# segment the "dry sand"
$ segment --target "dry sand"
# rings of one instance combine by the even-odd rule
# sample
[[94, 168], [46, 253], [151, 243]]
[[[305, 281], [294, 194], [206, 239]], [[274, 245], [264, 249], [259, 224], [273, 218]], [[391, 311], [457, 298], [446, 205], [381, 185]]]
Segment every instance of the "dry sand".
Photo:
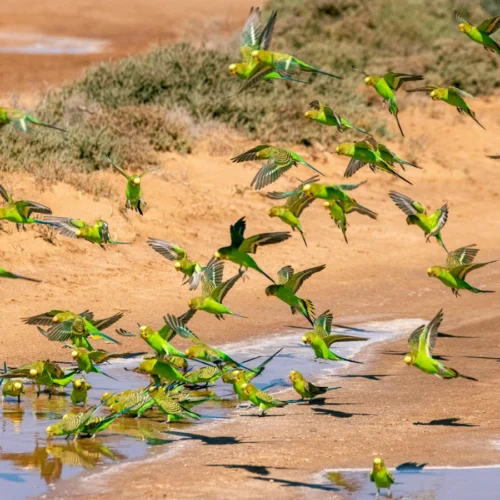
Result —
[[[314, 301], [318, 313], [330, 307], [339, 321], [362, 315], [375, 319], [431, 318], [442, 306], [446, 312], [442, 331], [471, 338], [440, 338], [435, 351], [448, 357], [450, 366], [479, 379], [479, 383], [462, 380], [442, 381], [405, 366], [402, 357], [384, 354], [387, 350], [406, 351], [406, 339], [378, 346], [358, 356], [366, 365], [350, 367], [355, 374], [378, 373], [392, 375], [378, 382], [357, 378], [341, 380], [342, 390], [328, 397], [324, 412], [316, 412], [304, 404], [270, 412], [270, 418], [239, 417], [232, 422], [203, 430], [204, 436], [238, 438], [242, 443], [232, 446], [191, 441], [175, 459], [133, 465], [123, 472], [109, 473], [97, 484], [98, 494], [79, 482], [80, 498], [108, 498], [119, 490], [122, 498], [169, 498], [297, 498], [308, 491], [298, 487], [324, 468], [370, 465], [373, 454], [382, 454], [390, 466], [409, 461], [457, 465], [498, 463], [500, 455], [494, 442], [500, 438], [498, 385], [500, 376], [497, 361], [465, 356], [498, 356], [499, 296], [464, 294], [458, 300], [440, 283], [427, 277], [426, 268], [445, 261], [445, 253], [436, 243], [426, 244], [422, 232], [406, 225], [404, 216], [386, 196], [391, 188], [412, 196], [434, 209], [448, 201], [451, 214], [443, 236], [450, 249], [476, 242], [481, 250], [478, 260], [494, 260], [500, 253], [500, 224], [496, 211], [500, 206], [499, 163], [485, 158], [486, 154], [500, 153], [494, 148], [500, 133], [500, 99], [479, 100], [473, 105], [487, 132], [442, 103], [432, 103], [418, 97], [404, 96], [403, 123], [408, 137], [404, 142], [396, 136], [386, 144], [411, 161], [416, 159], [425, 170], [407, 169], [406, 176], [416, 184], [410, 187], [383, 174], [373, 175], [366, 168], [353, 179], [370, 181], [353, 194], [359, 202], [380, 214], [377, 222], [358, 215], [350, 215], [349, 246], [318, 201], [302, 217], [309, 244], [306, 250], [297, 234], [287, 243], [259, 250], [258, 261], [269, 274], [290, 263], [297, 269], [327, 263], [326, 270], [306, 283], [300, 293]], [[124, 179], [107, 172], [92, 174], [88, 181], [110, 195], [96, 199], [64, 184], [38, 186], [24, 174], [3, 174], [1, 183], [12, 189], [17, 197], [33, 199], [52, 207], [54, 214], [108, 220], [114, 239], [134, 242], [129, 246], [111, 248], [105, 252], [93, 245], [57, 238], [55, 246], [38, 237], [38, 230], [17, 233], [9, 224], [0, 235], [0, 263], [13, 271], [44, 280], [41, 284], [1, 281], [4, 300], [0, 355], [11, 365], [38, 358], [69, 359], [69, 352], [41, 337], [35, 328], [25, 326], [19, 318], [52, 309], [91, 310], [100, 316], [126, 311], [126, 316], [117, 326], [134, 329], [137, 321], [159, 328], [163, 314], [184, 312], [190, 294], [171, 265], [145, 245], [148, 236], [172, 240], [184, 245], [192, 255], [205, 262], [216, 248], [229, 242], [229, 225], [245, 214], [248, 219], [248, 234], [285, 229], [281, 222], [266, 215], [271, 202], [248, 187], [257, 168], [256, 164], [234, 165], [228, 159], [252, 145], [224, 131], [214, 131], [192, 156], [160, 155], [161, 171], [143, 181], [149, 208], [144, 217], [123, 210]], [[225, 301], [248, 320], [230, 318], [223, 322], [199, 313], [192, 323], [193, 330], [214, 344], [266, 335], [292, 322], [288, 307], [264, 295], [265, 279], [251, 272], [251, 280], [234, 288]], [[330, 182], [340, 182], [347, 161], [327, 153], [298, 150], [326, 173]], [[96, 27], [107, 15], [83, 2], [74, 2], [86, 15], [81, 30], [68, 28], [68, 34], [103, 37], [106, 31]], [[471, 282], [482, 289], [498, 289], [500, 265], [492, 265], [471, 275]], [[475, 427], [416, 426], [412, 423], [455, 417]], [[295, 175], [303, 179], [310, 173], [302, 168], [290, 172], [272, 188], [293, 188]], [[26, 28], [66, 34], [65, 27], [47, 16], [46, 24]], [[80, 67], [74, 63], [66, 70], [54, 69], [53, 82], [73, 77]], [[269, 475], [258, 475], [244, 468], [228, 468], [221, 465], [268, 466]], [[147, 8], [143, 16], [130, 15], [139, 40], [141, 16], [147, 28]], [[251, 2], [242, 2], [234, 23], [241, 23]], [[120, 348], [130, 350], [144, 348], [140, 341], [131, 339]], [[155, 19], [154, 24], [163, 40], [168, 28]], [[71, 482], [57, 495], [75, 497]], [[26, 81], [25, 90], [41, 79], [40, 68], [35, 80]], [[343, 419], [336, 412], [365, 413]], [[107, 25], [111, 36], [111, 5]], [[64, 9], [67, 2], [52, 2]], [[122, 26], [115, 37], [125, 36]], [[227, 265], [226, 276], [236, 269]]]

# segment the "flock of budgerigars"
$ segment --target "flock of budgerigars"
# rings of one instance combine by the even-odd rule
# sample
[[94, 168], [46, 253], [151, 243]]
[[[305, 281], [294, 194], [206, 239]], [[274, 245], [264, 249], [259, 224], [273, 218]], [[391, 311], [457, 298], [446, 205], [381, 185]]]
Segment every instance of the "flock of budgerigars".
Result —
[[[116, 394], [103, 393], [100, 406], [86, 407], [90, 385], [82, 375], [93, 372], [107, 376], [98, 366], [113, 358], [130, 357], [130, 353], [110, 353], [92, 348], [89, 339], [120, 343], [102, 331], [123, 317], [122, 313], [97, 321], [89, 310], [78, 314], [63, 310], [54, 310], [24, 319], [50, 341], [57, 341], [72, 349], [71, 355], [77, 366], [66, 372], [54, 362], [40, 360], [6, 370], [2, 375], [2, 396], [21, 399], [24, 390], [23, 379], [29, 379], [37, 386], [37, 397], [44, 386], [50, 395], [72, 383], [71, 401], [76, 405], [83, 404], [85, 409], [68, 413], [57, 423], [47, 427], [47, 436], [94, 436], [108, 427], [116, 418], [126, 415], [140, 417], [153, 408], [167, 415], [167, 422], [201, 418], [192, 407], [214, 397], [191, 394], [193, 389], [213, 384], [219, 378], [232, 386], [240, 404], [244, 402], [260, 408], [262, 417], [271, 408], [285, 406], [293, 401], [280, 401], [251, 383], [280, 351], [273, 354], [257, 366], [249, 367], [204, 342], [185, 325], [197, 311], [203, 311], [221, 319], [226, 315], [239, 316], [223, 303], [228, 292], [251, 268], [273, 282], [264, 290], [267, 296], [274, 296], [305, 317], [313, 328], [302, 337], [303, 343], [311, 346], [317, 359], [356, 362], [339, 356], [330, 349], [335, 342], [368, 340], [362, 337], [332, 332], [332, 314], [328, 311], [316, 317], [312, 302], [296, 295], [304, 281], [324, 269], [324, 265], [296, 272], [288, 265], [279, 270], [277, 282], [261, 269], [252, 256], [259, 246], [280, 243], [292, 237], [290, 232], [274, 232], [245, 237], [246, 221], [243, 217], [230, 227], [230, 245], [218, 249], [205, 267], [190, 258], [182, 247], [173, 243], [150, 238], [147, 243], [161, 255], [171, 261], [193, 291], [201, 284], [202, 294], [189, 300], [189, 310], [179, 317], [167, 315], [164, 326], [158, 332], [147, 326], [141, 326], [139, 335], [154, 352], [140, 363], [136, 371], [149, 377], [149, 386]], [[322, 174], [299, 155], [282, 147], [260, 145], [232, 159], [235, 162], [266, 161], [251, 183], [258, 190], [275, 181], [293, 166], [304, 165], [315, 171], [316, 175], [300, 183], [293, 191], [267, 193], [272, 200], [286, 200], [284, 204], [270, 208], [269, 217], [276, 217], [299, 233], [307, 246], [300, 218], [303, 211], [317, 199], [321, 199], [347, 242], [347, 214], [354, 212], [376, 219], [376, 213], [360, 204], [347, 193], [363, 184], [322, 184], [317, 182]], [[241, 36], [242, 61], [229, 67], [231, 74], [244, 80], [240, 92], [253, 87], [262, 80], [280, 79], [294, 82], [307, 83], [299, 79], [303, 72], [319, 73], [335, 78], [339, 77], [309, 65], [293, 56], [269, 50], [277, 13], [273, 12], [265, 26], [261, 20], [261, 11], [252, 7]], [[448, 205], [428, 214], [422, 204], [403, 194], [392, 191], [388, 195], [404, 213], [408, 224], [418, 226], [424, 233], [427, 242], [434, 237], [447, 253], [446, 264], [427, 269], [428, 276], [437, 278], [457, 296], [460, 290], [488, 294], [465, 281], [469, 273], [490, 263], [473, 263], [479, 249], [469, 245], [450, 252], [446, 248], [441, 234], [448, 217]], [[342, 143], [336, 149], [337, 154], [351, 157], [344, 176], [350, 177], [367, 164], [373, 172], [380, 170], [412, 184], [396, 171], [397, 166], [421, 168], [401, 158], [366, 132], [354, 126], [325, 104], [315, 100], [305, 114], [306, 119], [337, 128], [340, 133], [348, 129], [366, 136], [362, 141]], [[6, 203], [0, 210], [0, 220], [14, 222], [18, 230], [28, 224], [46, 224], [65, 237], [85, 240], [99, 245], [124, 244], [111, 239], [107, 222], [100, 220], [91, 225], [80, 219], [53, 216], [49, 208], [33, 201], [16, 201], [4, 187], [0, 185], [0, 194]], [[432, 353], [443, 316], [442, 309], [429, 324], [418, 327], [409, 338], [410, 352], [403, 359], [408, 364], [445, 379], [460, 377], [473, 380], [433, 358]], [[402, 135], [395, 92], [406, 82], [423, 80], [422, 76], [391, 72], [379, 77], [363, 73], [365, 83], [375, 89], [395, 119]], [[428, 92], [432, 98], [449, 104], [481, 125], [465, 100], [473, 96], [455, 87], [426, 86], [406, 90], [410, 92]], [[489, 36], [500, 27], [500, 16], [488, 20], [475, 27], [457, 14], [460, 30], [489, 51], [500, 53], [500, 46]], [[128, 174], [108, 157], [112, 166], [127, 179], [126, 207], [142, 214], [146, 205], [141, 186], [142, 177], [150, 171], [139, 174]], [[19, 132], [28, 133], [35, 126], [46, 126], [65, 132], [16, 109], [0, 108], [0, 127], [11, 123]], [[306, 380], [299, 371], [290, 371], [290, 379], [301, 400], [313, 398], [334, 388], [319, 387]], [[379, 488], [390, 488], [393, 478], [380, 458], [375, 458], [370, 478]], [[238, 274], [223, 282], [224, 260], [239, 265]], [[193, 343], [184, 353], [176, 349], [171, 342], [177, 334]], [[32, 280], [0, 268], [0, 277]], [[203, 367], [191, 370], [187, 360], [197, 360]], [[110, 409], [109, 415], [98, 416], [97, 412], [104, 406]], [[119, 328], [119, 336], [130, 337], [136, 335]]]

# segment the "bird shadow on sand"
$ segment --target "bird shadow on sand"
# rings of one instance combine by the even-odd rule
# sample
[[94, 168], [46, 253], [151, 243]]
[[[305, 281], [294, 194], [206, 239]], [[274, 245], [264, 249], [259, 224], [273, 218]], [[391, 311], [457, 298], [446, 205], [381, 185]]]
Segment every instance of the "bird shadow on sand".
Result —
[[342, 375], [334, 375], [335, 377], [348, 378], [361, 378], [374, 381], [379, 381], [383, 378], [386, 377], [390, 377], [394, 375], [388, 374], [344, 374]]
[[479, 337], [472, 336], [458, 335], [448, 334], [450, 333], [439, 332], [437, 337], [446, 338], [465, 339], [472, 339], [477, 338]]
[[371, 416], [371, 414], [361, 413], [356, 413], [346, 412], [321, 408], [313, 408], [313, 411], [317, 413], [335, 417], [338, 418], [350, 418], [354, 416]]
[[236, 437], [232, 436], [217, 436], [213, 437], [199, 434], [171, 430], [167, 431], [169, 435], [178, 436], [184, 439], [179, 440], [197, 440], [201, 442], [206, 445], [211, 445], [222, 446], [227, 445], [248, 444], [252, 444], [259, 443], [259, 441], [242, 441]]
[[238, 469], [245, 470], [253, 474], [261, 476], [270, 476], [270, 469], [277, 470], [289, 470], [295, 468], [283, 467], [265, 466], [261, 465], [239, 464], [208, 464], [207, 467], [220, 467], [228, 469]]
[[[395, 356], [399, 356], [403, 357], [407, 355], [409, 351], [393, 351], [387, 350], [389, 351], [381, 351], [380, 354], [387, 355]], [[450, 357], [447, 357], [433, 354], [433, 359], [441, 361], [448, 361]]]
[[419, 464], [416, 462], [406, 462], [397, 466], [396, 469], [399, 472], [421, 472], [427, 464], [428, 463], [423, 463]]
[[240, 417], [244, 417], [249, 418], [247, 417], [256, 418], [265, 418], [280, 417], [284, 417], [285, 414], [269, 413], [262, 416], [260, 413], [250, 413], [248, 414], [241, 414], [237, 415]]
[[459, 422], [460, 418], [446, 418], [442, 419], [432, 420], [426, 423], [422, 422], [414, 422], [413, 425], [439, 426], [460, 427], [475, 427], [479, 425]]
[[332, 486], [320, 484], [302, 482], [276, 478], [266, 477], [257, 476], [252, 479], [270, 482], [281, 485], [285, 487], [289, 487], [308, 488], [317, 490], [330, 491], [340, 491], [340, 489]]
[[475, 359], [492, 360], [498, 362], [500, 362], [500, 357], [496, 357], [480, 356], [463, 356], [466, 358]]
[[301, 403], [298, 403], [302, 406], [341, 406], [354, 405], [358, 405], [361, 403], [351, 403], [333, 402], [324, 398], [316, 398], [310, 401], [299, 402]]

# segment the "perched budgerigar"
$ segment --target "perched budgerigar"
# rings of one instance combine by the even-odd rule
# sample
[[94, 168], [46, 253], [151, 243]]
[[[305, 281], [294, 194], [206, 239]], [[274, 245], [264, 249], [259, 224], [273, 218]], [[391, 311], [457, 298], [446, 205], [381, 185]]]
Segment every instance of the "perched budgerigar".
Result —
[[448, 207], [446, 203], [439, 209], [429, 215], [423, 206], [418, 202], [405, 195], [392, 191], [388, 194], [398, 208], [400, 208], [407, 216], [406, 220], [408, 225], [415, 225], [424, 231], [427, 243], [431, 237], [435, 237], [439, 244], [447, 251], [442, 239], [441, 232], [447, 221], [448, 217]]
[[254, 405], [259, 407], [261, 411], [259, 415], [260, 417], [265, 416], [268, 409], [279, 407], [283, 407], [289, 404], [285, 401], [278, 400], [271, 395], [265, 392], [260, 390], [251, 383], [246, 383], [241, 386], [241, 390], [245, 395]]
[[447, 88], [443, 88], [432, 85], [427, 85], [427, 86], [410, 89], [406, 92], [424, 92], [429, 93], [430, 97], [435, 101], [440, 100], [456, 108], [459, 114], [468, 116], [474, 120], [480, 127], [484, 129], [483, 125], [478, 120], [474, 111], [469, 106], [465, 100], [465, 98], [474, 98], [474, 96], [462, 90], [452, 86]]
[[416, 367], [425, 373], [435, 375], [443, 379], [459, 378], [463, 378], [476, 381], [476, 379], [461, 374], [452, 368], [446, 366], [432, 356], [436, 342], [439, 328], [443, 319], [443, 310], [440, 310], [436, 316], [432, 319], [428, 325], [423, 325], [417, 328], [410, 336], [408, 342], [411, 351], [404, 358], [405, 363]]
[[77, 379], [73, 379], [72, 382], [73, 388], [70, 397], [73, 405], [77, 405], [83, 403], [84, 407], [87, 403], [88, 397], [88, 391], [93, 388], [86, 380], [82, 377]]
[[56, 436], [70, 436], [74, 434], [74, 440], [76, 440], [81, 431], [84, 424], [93, 416], [100, 406], [93, 406], [81, 412], [77, 413], [71, 412], [64, 415], [60, 421], [47, 427], [46, 432], [49, 439]]
[[175, 269], [183, 274], [183, 280], [182, 284], [189, 283], [189, 290], [195, 290], [200, 283], [203, 267], [196, 261], [189, 259], [187, 252], [177, 244], [158, 239], [148, 238], [148, 245], [154, 250], [167, 259], [174, 262]]
[[418, 81], [423, 79], [423, 76], [408, 74], [391, 72], [387, 73], [382, 77], [371, 75], [354, 68], [353, 69], [362, 73], [365, 75], [365, 82], [367, 86], [372, 86], [383, 99], [383, 103], [388, 106], [389, 111], [395, 118], [402, 136], [404, 135], [398, 116], [399, 110], [397, 105], [395, 92], [405, 83], [411, 81]]
[[483, 263], [478, 263], [474, 264], [473, 262], [479, 250], [473, 247], [477, 246], [473, 244], [448, 253], [447, 261], [445, 266], [433, 266], [427, 269], [427, 273], [429, 277], [433, 277], [438, 279], [446, 286], [452, 289], [453, 294], [457, 297], [459, 296], [459, 290], [467, 290], [473, 293], [495, 293], [491, 290], [482, 290], [472, 286], [464, 280], [470, 272], [497, 261], [491, 261]]
[[26, 200], [19, 201], [15, 201], [7, 190], [0, 184], [0, 196], [5, 201], [6, 205], [0, 207], [0, 221], [4, 220], [15, 223], [17, 230], [21, 229], [26, 230], [25, 225], [30, 224], [55, 225], [49, 222], [32, 218], [32, 214], [51, 214], [52, 212], [50, 208], [35, 202]]
[[37, 279], [27, 277], [17, 274], [12, 273], [5, 269], [0, 267], [0, 277], [2, 278], [19, 279], [33, 282], [38, 283], [42, 282], [41, 281]]
[[163, 387], [150, 387], [149, 392], [156, 405], [160, 410], [160, 411], [168, 416], [167, 422], [178, 421], [187, 418], [199, 419], [200, 415], [189, 410], [185, 405], [169, 396], [168, 392], [165, 391]]
[[373, 142], [369, 140], [343, 143], [337, 146], [335, 150], [338, 155], [351, 157], [351, 159], [345, 171], [344, 176], [348, 178], [355, 174], [361, 168], [368, 164], [370, 168], [374, 173], [378, 169], [393, 175], [410, 184], [413, 184], [402, 176], [394, 169], [393, 165], [384, 159], [377, 147]]
[[312, 347], [314, 351], [316, 358], [334, 361], [346, 361], [355, 363], [359, 362], [340, 357], [331, 351], [330, 347], [333, 343], [338, 342], [364, 341], [368, 340], [367, 338], [341, 334], [331, 334], [333, 315], [327, 310], [315, 319], [313, 326], [315, 330], [306, 333], [302, 338], [303, 343]]
[[255, 189], [258, 190], [276, 181], [277, 179], [291, 168], [300, 164], [307, 166], [319, 174], [324, 175], [300, 156], [292, 151], [284, 148], [264, 144], [255, 147], [250, 150], [231, 159], [233, 162], [237, 163], [249, 161], [262, 160], [266, 161], [265, 165], [260, 169], [252, 181], [251, 186], [255, 185]]
[[235, 224], [230, 226], [230, 230], [231, 242], [230, 246], [219, 248], [214, 255], [217, 260], [228, 260], [240, 266], [240, 270], [244, 268], [245, 272], [249, 269], [253, 269], [260, 273], [273, 282], [275, 281], [259, 267], [255, 261], [249, 254], [255, 254], [259, 246], [279, 243], [291, 238], [290, 232], [279, 232], [258, 234], [247, 238], [243, 237], [246, 227], [245, 217], [241, 217]]
[[0, 377], [0, 383], [2, 390], [2, 403], [6, 397], [10, 397], [17, 398], [18, 402], [21, 402], [21, 395], [25, 394], [24, 386], [22, 380], [16, 379], [12, 379], [4, 382]]
[[391, 486], [394, 482], [393, 474], [385, 468], [384, 461], [378, 457], [374, 459], [372, 472], [370, 474], [370, 481], [375, 483], [377, 490], [377, 499], [380, 495], [380, 491], [382, 488], [387, 489], [387, 497], [392, 497], [391, 490], [390, 492]]
[[29, 135], [33, 128], [37, 126], [54, 129], [65, 133], [67, 131], [61, 128], [48, 124], [42, 122], [22, 110], [6, 107], [0, 107], [0, 129], [9, 124], [13, 126], [15, 130], [24, 134]]
[[296, 370], [292, 370], [289, 375], [289, 377], [296, 392], [300, 395], [302, 399], [307, 399], [310, 401], [315, 397], [324, 394], [329, 391], [333, 390], [340, 389], [340, 387], [327, 387], [317, 386], [306, 380], [302, 374]]
[[265, 291], [267, 296], [275, 296], [291, 307], [292, 313], [300, 312], [312, 325], [314, 322], [314, 307], [311, 301], [307, 299], [300, 299], [296, 294], [304, 282], [313, 275], [325, 269], [326, 265], [321, 265], [295, 273], [291, 266], [284, 266], [278, 273], [278, 284], [274, 284], [267, 287]]
[[190, 381], [182, 375], [176, 367], [172, 363], [165, 359], [155, 358], [148, 358], [141, 362], [137, 370], [140, 373], [144, 373], [148, 374], [157, 381], [161, 379], [171, 382], [179, 381], [185, 383], [189, 383]]
[[363, 134], [370, 135], [369, 132], [356, 127], [343, 118], [338, 115], [333, 109], [317, 100], [315, 100], [310, 103], [311, 110], [307, 111], [304, 115], [306, 119], [320, 123], [329, 126], [335, 126], [339, 132], [343, 132], [346, 129], [353, 129]]
[[47, 217], [43, 220], [55, 225], [55, 229], [63, 236], [74, 239], [84, 239], [94, 244], [98, 244], [101, 248], [105, 250], [105, 244], [131, 244], [128, 242], [121, 242], [113, 240], [110, 235], [108, 223], [102, 220], [96, 221], [94, 225], [88, 225], [84, 220], [62, 217]]
[[139, 174], [131, 175], [128, 174], [120, 167], [106, 154], [106, 157], [113, 167], [122, 175], [127, 179], [126, 198], [126, 202], [125, 207], [128, 209], [134, 210], [143, 215], [143, 209], [147, 204], [143, 198], [141, 183], [143, 177], [148, 174], [160, 170], [157, 168], [148, 170]]
[[500, 54], [500, 45], [490, 36], [500, 28], [500, 15], [494, 17], [486, 20], [477, 26], [474, 26], [465, 19], [462, 15], [455, 11], [455, 15], [460, 24], [458, 27], [459, 31], [466, 34], [471, 39], [477, 43], [481, 44], [488, 51]]
[[[297, 229], [300, 233], [306, 247], [307, 247], [307, 244], [300, 220], [299, 219], [302, 213], [314, 200], [314, 198], [307, 197], [301, 188], [305, 185], [319, 180], [319, 176], [314, 176], [301, 183], [295, 191], [297, 193], [287, 198], [284, 206], [274, 206], [269, 210], [268, 214], [271, 218], [278, 217], [281, 221], [290, 226], [293, 230]], [[281, 199], [281, 193], [268, 193], [268, 197], [272, 199]]]

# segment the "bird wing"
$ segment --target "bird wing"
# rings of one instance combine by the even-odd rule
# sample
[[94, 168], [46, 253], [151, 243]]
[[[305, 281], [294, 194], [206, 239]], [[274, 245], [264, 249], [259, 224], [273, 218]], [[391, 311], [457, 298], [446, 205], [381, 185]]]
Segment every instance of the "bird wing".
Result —
[[477, 249], [475, 243], [458, 249], [448, 253], [447, 261], [446, 262], [446, 266], [448, 269], [452, 269], [458, 266], [471, 264], [473, 262], [479, 251], [479, 249]]
[[[51, 341], [55, 341], [64, 342], [71, 339], [76, 333], [73, 328], [75, 320], [76, 319], [72, 319], [65, 322], [59, 324], [50, 329], [47, 333], [47, 338]], [[82, 334], [86, 335], [85, 329]]]
[[114, 162], [113, 161], [109, 155], [105, 154], [106, 159], [107, 159], [114, 168], [122, 175], [128, 179], [129, 177], [129, 175], [120, 167]]
[[353, 158], [349, 161], [349, 162], [347, 167], [344, 173], [344, 177], [348, 178], [354, 175], [355, 173], [366, 165], [366, 163], [360, 160]]
[[0, 186], [0, 196], [4, 199], [6, 203], [10, 203], [14, 201], [13, 200], [9, 192], [1, 185]]
[[259, 399], [266, 403], [270, 403], [272, 404], [279, 401], [276, 399], [271, 395], [267, 393], [257, 389], [255, 392], [255, 396]]
[[65, 311], [59, 310], [53, 310], [41, 314], [25, 318], [22, 318], [23, 322], [27, 324], [34, 325], [42, 325], [49, 326], [53, 325], [53, 318], [58, 314]]
[[426, 352], [429, 357], [432, 357], [432, 352], [437, 340], [438, 330], [442, 322], [443, 318], [443, 310], [441, 309], [437, 314], [431, 321], [427, 327], [426, 338], [426, 342], [425, 344], [426, 348]]
[[240, 43], [241, 53], [243, 57], [243, 62], [248, 64], [251, 60], [251, 51], [260, 49], [260, 41], [262, 34], [261, 12], [260, 8], [256, 8], [252, 7], [243, 28], [240, 38]]
[[304, 181], [301, 181], [300, 185], [292, 191], [288, 192], [273, 192], [267, 193], [267, 197], [271, 199], [282, 199], [292, 197], [301, 193], [302, 193], [302, 188], [307, 184], [313, 183], [317, 182], [320, 178], [317, 174]]
[[291, 266], [287, 265], [280, 269], [277, 274], [278, 274], [278, 284], [285, 285], [293, 275], [294, 274], [294, 270]]
[[337, 186], [340, 189], [344, 191], [348, 191], [357, 189], [360, 186], [366, 183], [368, 181], [362, 181], [362, 182], [355, 184], [341, 184]]
[[43, 219], [46, 221], [58, 225], [54, 228], [62, 235], [69, 238], [76, 238], [76, 232], [80, 229], [82, 229], [88, 225], [82, 220], [69, 218], [65, 217], [50, 216]]
[[224, 268], [224, 262], [216, 259], [211, 259], [204, 270], [201, 278], [202, 284], [202, 293], [203, 297], [208, 297], [212, 294], [216, 287], [222, 283], [223, 274]]
[[316, 334], [323, 338], [327, 337], [330, 334], [333, 318], [332, 314], [328, 309], [315, 319], [314, 324], [314, 330]]
[[343, 334], [333, 334], [325, 337], [323, 337], [323, 341], [325, 342], [328, 347], [334, 343], [337, 342], [364, 341], [369, 340], [365, 337], [359, 337]]
[[110, 317], [106, 318], [100, 320], [92, 321], [93, 326], [99, 330], [104, 330], [112, 325], [118, 321], [124, 316], [124, 312], [120, 312]]
[[256, 154], [260, 151], [267, 148], [271, 147], [270, 145], [264, 144], [265, 145], [260, 145], [253, 148], [237, 156], [232, 158], [231, 161], [238, 163], [241, 162], [257, 160], [257, 158]]
[[231, 247], [238, 249], [244, 241], [244, 233], [246, 229], [246, 224], [245, 217], [241, 217], [235, 224], [230, 226]]
[[408, 343], [410, 347], [412, 353], [415, 354], [418, 352], [419, 346], [420, 337], [426, 328], [426, 325], [423, 325], [419, 327], [409, 336]]
[[285, 205], [289, 208], [290, 212], [298, 218], [301, 216], [302, 212], [314, 202], [315, 198], [308, 197], [304, 192], [302, 192], [289, 198], [288, 199]]
[[429, 237], [431, 237], [437, 235], [443, 228], [447, 221], [448, 217], [448, 207], [446, 203], [445, 205], [436, 211], [432, 216], [437, 219], [436, 224], [434, 229], [430, 234], [429, 232]]
[[281, 76], [292, 77], [300, 73], [301, 71], [299, 64], [295, 61], [293, 57], [288, 57], [274, 62], [274, 68]]
[[[169, 317], [175, 318], [175, 316], [169, 315], [167, 317], [163, 317], [165, 324], [158, 332], [167, 342], [170, 342], [175, 336], [177, 332], [173, 328], [169, 326]], [[177, 318], [179, 324], [185, 326], [194, 315], [195, 315], [196, 311], [195, 309], [189, 309], [187, 312]]]
[[325, 114], [325, 116], [333, 118], [337, 121], [337, 123], [341, 124], [340, 118], [331, 107], [325, 105], [319, 101], [317, 100], [313, 100], [309, 105], [311, 108], [316, 110], [321, 111]]
[[414, 75], [401, 73], [390, 72], [384, 75], [384, 79], [391, 88], [396, 91], [405, 83], [411, 81], [416, 81], [423, 80], [423, 76], [418, 75]]
[[243, 274], [239, 273], [221, 284], [214, 289], [211, 294], [211, 298], [220, 303], [222, 302], [227, 294], [242, 275]]
[[475, 98], [473, 95], [462, 90], [452, 86], [448, 88], [449, 93], [451, 93], [463, 98], [469, 98], [473, 99]]
[[275, 232], [273, 233], [264, 233], [260, 234], [247, 238], [243, 241], [239, 247], [239, 250], [245, 253], [256, 253], [258, 246], [260, 246], [279, 243], [286, 240], [292, 236], [289, 232]]
[[304, 282], [314, 274], [319, 272], [325, 269], [326, 265], [317, 266], [294, 274], [288, 281], [285, 286], [290, 289], [295, 294], [300, 288]]
[[472, 264], [464, 265], [457, 266], [449, 270], [450, 274], [463, 280], [465, 279], [467, 275], [472, 271], [483, 267], [491, 263], [497, 261], [491, 261], [489, 262]]
[[273, 11], [267, 23], [262, 31], [261, 36], [259, 41], [260, 49], [264, 50], [268, 50], [270, 46], [272, 38], [274, 27], [276, 21], [277, 15], [277, 11]]
[[413, 92], [432, 92], [432, 91], [440, 88], [440, 87], [433, 85], [428, 85], [424, 86], [410, 89], [406, 89], [406, 92], [412, 93]]
[[[182, 319], [184, 315], [178, 318], [173, 315], [169, 314], [165, 319], [167, 324], [174, 332], [178, 334], [182, 337], [186, 339], [195, 339], [199, 338], [184, 324], [187, 322]], [[166, 340], [169, 341], [170, 339]]]
[[171, 261], [177, 261], [187, 257], [187, 252], [183, 248], [179, 246], [174, 243], [149, 237], [147, 242], [150, 247], [164, 257]]
[[357, 68], [353, 66], [351, 66], [351, 70], [352, 69], [357, 72], [361, 73], [366, 76], [367, 76], [367, 77], [371, 75], [369, 75], [364, 71]]
[[255, 189], [258, 190], [273, 183], [282, 175], [295, 165], [295, 161], [292, 161], [286, 164], [281, 164], [276, 162], [275, 158], [270, 158], [261, 169], [257, 173], [251, 183], [251, 187], [255, 186]]
[[139, 174], [139, 178], [141, 178], [151, 173], [153, 173], [160, 170], [160, 167], [157, 167], [152, 169], [146, 170], [144, 171]]
[[500, 27], [500, 15], [493, 18], [486, 20], [479, 25], [477, 27], [478, 31], [483, 32], [489, 35], [490, 35], [496, 32]]
[[470, 22], [465, 19], [458, 11], [454, 11], [455, 18], [456, 18], [458, 22], [463, 23], [470, 24]]
[[111, 237], [109, 231], [109, 226], [107, 222], [103, 221], [101, 221], [102, 223], [102, 239], [104, 243], [108, 243], [110, 241]]
[[392, 200], [396, 205], [400, 209], [408, 216], [415, 215], [419, 213], [421, 214], [425, 213], [424, 207], [418, 202], [414, 200], [409, 197], [404, 195], [397, 192], [392, 191], [388, 194]]
[[38, 203], [31, 201], [27, 200], [23, 200], [16, 202], [16, 207], [19, 213], [26, 217], [30, 217], [32, 213], [48, 214], [49, 215], [53, 213], [50, 208]]

